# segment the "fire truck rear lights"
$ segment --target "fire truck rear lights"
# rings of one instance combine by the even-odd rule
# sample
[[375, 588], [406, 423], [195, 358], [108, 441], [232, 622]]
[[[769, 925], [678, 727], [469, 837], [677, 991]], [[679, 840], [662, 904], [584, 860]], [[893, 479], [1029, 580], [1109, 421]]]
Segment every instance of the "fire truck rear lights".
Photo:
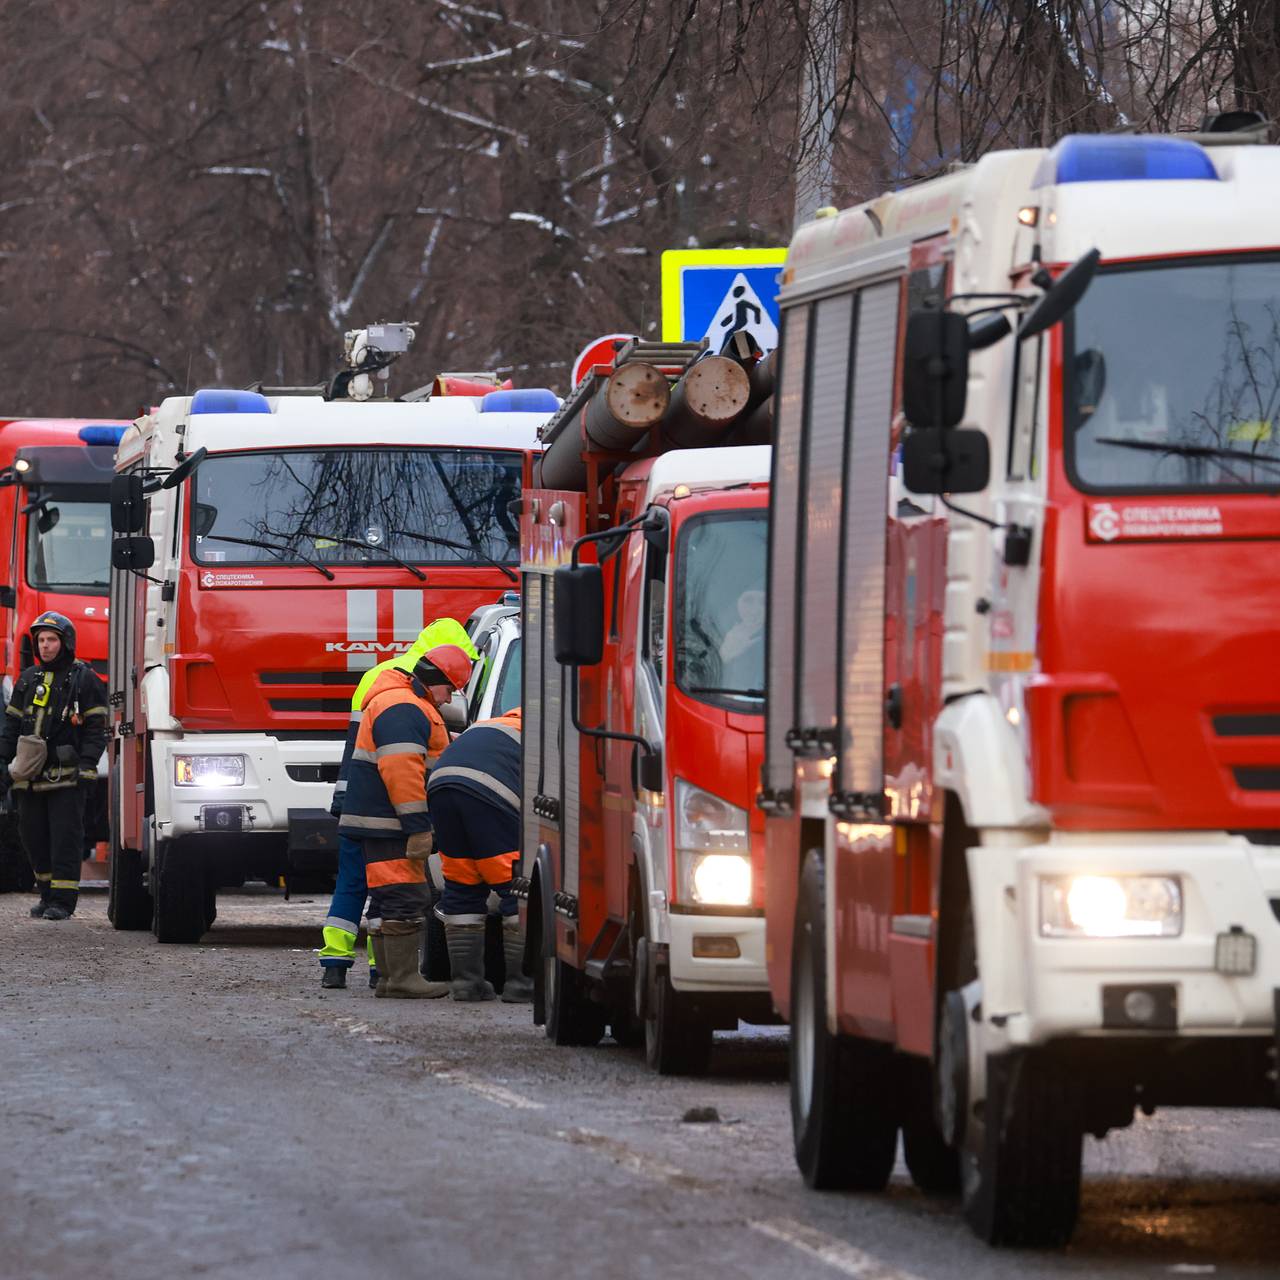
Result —
[[1235, 976], [1251, 976], [1256, 971], [1257, 949], [1257, 938], [1244, 930], [1241, 926], [1233, 926], [1228, 932], [1218, 934], [1215, 941], [1215, 970], [1221, 974]]
[[245, 780], [245, 757], [241, 755], [175, 755], [174, 760], [174, 781], [176, 786], [213, 788], [243, 785]]
[[90, 424], [81, 428], [78, 433], [80, 440], [87, 445], [110, 446], [117, 447], [125, 429], [122, 425]]
[[271, 413], [271, 408], [267, 399], [257, 392], [235, 389], [205, 388], [197, 391], [192, 399], [190, 414], [224, 414]]
[[548, 388], [522, 388], [521, 389], [495, 390], [482, 397], [479, 407], [480, 412], [525, 412], [553, 414], [560, 408], [560, 399]]
[[1174, 876], [1118, 876], [1084, 875], [1043, 877], [1040, 882], [1040, 935], [1047, 938], [1154, 938], [1179, 936], [1182, 932], [1183, 904], [1181, 880]]
[[1198, 144], [1189, 140], [1161, 137], [1089, 135], [1072, 135], [1061, 140], [1043, 160], [1032, 186], [1094, 182], [1143, 180], [1218, 180], [1218, 174], [1207, 152]]

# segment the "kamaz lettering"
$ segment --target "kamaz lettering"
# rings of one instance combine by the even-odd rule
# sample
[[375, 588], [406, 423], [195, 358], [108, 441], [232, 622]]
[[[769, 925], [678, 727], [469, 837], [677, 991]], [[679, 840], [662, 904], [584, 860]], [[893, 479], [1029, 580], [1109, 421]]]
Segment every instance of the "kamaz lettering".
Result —
[[381, 641], [367, 640], [365, 641], [348, 641], [328, 642], [325, 647], [325, 652], [349, 654], [354, 653], [395, 654], [407, 651], [412, 641]]

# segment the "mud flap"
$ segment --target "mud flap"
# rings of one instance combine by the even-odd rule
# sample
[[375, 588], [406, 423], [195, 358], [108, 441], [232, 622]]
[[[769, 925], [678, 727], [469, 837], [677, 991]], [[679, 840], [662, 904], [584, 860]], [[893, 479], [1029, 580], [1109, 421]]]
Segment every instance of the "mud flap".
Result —
[[288, 862], [291, 869], [304, 872], [311, 871], [336, 872], [338, 857], [338, 821], [326, 809], [288, 809]]

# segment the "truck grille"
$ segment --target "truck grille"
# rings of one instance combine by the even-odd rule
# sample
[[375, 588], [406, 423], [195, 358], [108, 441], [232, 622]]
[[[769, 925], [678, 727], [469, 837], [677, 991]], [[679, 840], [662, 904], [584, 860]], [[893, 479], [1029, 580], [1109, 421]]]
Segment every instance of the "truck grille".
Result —
[[259, 681], [265, 685], [332, 685], [353, 688], [365, 673], [361, 671], [332, 670], [321, 670], [317, 671], [263, 671], [259, 673]]
[[336, 763], [295, 763], [286, 765], [286, 773], [290, 779], [300, 782], [333, 784], [337, 782], [340, 766]]
[[1223, 737], [1280, 736], [1280, 714], [1226, 714], [1213, 717], [1213, 727], [1216, 734]]
[[1255, 792], [1270, 791], [1280, 791], [1280, 767], [1237, 766], [1233, 770], [1236, 783], [1242, 790]]
[[351, 707], [350, 698], [303, 698], [268, 698], [268, 705], [272, 710], [286, 712], [320, 712], [328, 714], [349, 714]]

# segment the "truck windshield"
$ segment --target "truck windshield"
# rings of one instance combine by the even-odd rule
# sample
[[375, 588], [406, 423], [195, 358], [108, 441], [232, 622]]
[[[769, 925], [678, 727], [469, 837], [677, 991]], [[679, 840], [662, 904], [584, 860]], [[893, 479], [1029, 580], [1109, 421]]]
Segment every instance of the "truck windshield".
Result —
[[676, 686], [698, 700], [743, 711], [745, 703], [761, 703], [764, 696], [764, 643], [767, 512], [760, 510], [714, 513], [689, 519], [679, 535], [673, 644]]
[[[518, 560], [519, 529], [507, 507], [521, 492], [521, 454], [508, 451], [425, 448], [417, 449], [331, 449], [215, 455], [208, 457], [193, 476], [192, 554], [197, 563], [276, 564], [319, 562], [330, 564], [392, 563], [397, 559], [421, 564], [508, 563]], [[244, 539], [273, 543], [276, 549], [246, 545]]]
[[1077, 487], [1089, 492], [1280, 490], [1280, 259], [1217, 259], [1202, 262], [1106, 271], [1096, 278], [1066, 325], [1064, 351], [1068, 473]]
[[27, 581], [32, 588], [77, 594], [106, 595], [109, 585], [110, 563], [110, 514], [106, 494], [82, 489], [44, 488], [36, 492], [24, 490], [25, 505], [35, 502], [40, 504], [29, 512], [27, 540]]

